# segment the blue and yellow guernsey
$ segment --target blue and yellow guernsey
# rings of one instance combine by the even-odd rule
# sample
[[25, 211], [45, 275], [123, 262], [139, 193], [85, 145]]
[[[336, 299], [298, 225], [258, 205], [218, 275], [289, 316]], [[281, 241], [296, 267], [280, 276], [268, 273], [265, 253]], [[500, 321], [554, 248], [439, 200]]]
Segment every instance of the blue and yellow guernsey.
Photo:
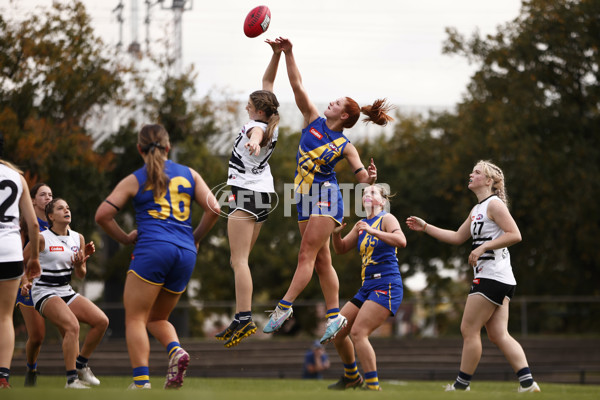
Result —
[[188, 249], [196, 253], [191, 222], [191, 204], [195, 190], [195, 182], [189, 168], [169, 160], [165, 161], [165, 172], [169, 179], [166, 192], [156, 199], [151, 189], [146, 187], [147, 175], [145, 166], [134, 172], [139, 184], [139, 190], [132, 200], [136, 214], [136, 218], [138, 233], [138, 246], [142, 244], [152, 245], [154, 241], [170, 242], [180, 247]]
[[343, 153], [345, 146], [350, 142], [341, 131], [332, 131], [326, 125], [326, 118], [319, 117], [302, 130], [297, 156], [297, 169], [295, 175], [295, 192], [301, 194], [309, 194], [312, 184], [320, 184], [326, 181], [332, 181], [337, 183], [336, 175], [334, 170], [335, 166], [343, 157]]
[[[366, 230], [361, 230], [359, 234], [357, 246], [362, 260], [362, 265], [361, 278], [364, 285], [365, 280], [385, 278], [391, 277], [396, 278], [400, 278], [400, 274], [397, 256], [397, 248], [388, 244], [374, 236], [367, 233]], [[382, 211], [374, 217], [370, 219], [362, 219], [374, 229], [381, 230], [383, 219], [386, 212]]]

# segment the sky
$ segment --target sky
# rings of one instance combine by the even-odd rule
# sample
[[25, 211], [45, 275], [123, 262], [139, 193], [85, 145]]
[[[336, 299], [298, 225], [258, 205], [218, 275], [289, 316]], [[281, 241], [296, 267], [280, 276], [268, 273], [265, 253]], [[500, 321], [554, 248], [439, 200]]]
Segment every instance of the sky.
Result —
[[[223, 90], [244, 101], [250, 92], [260, 89], [262, 75], [272, 52], [263, 39], [281, 36], [290, 38], [307, 93], [314, 103], [326, 103], [339, 97], [350, 96], [363, 105], [383, 96], [396, 105], [449, 107], [459, 102], [476, 67], [459, 56], [448, 56], [441, 53], [446, 27], [453, 27], [467, 37], [477, 30], [483, 35], [495, 33], [498, 26], [517, 18], [520, 8], [520, 0], [304, 0], [234, 0], [214, 1], [186, 0], [189, 8], [182, 16], [182, 51], [184, 68], [193, 63], [198, 76], [196, 82], [198, 96]], [[119, 42], [119, 24], [114, 10], [121, 0], [83, 0], [98, 34], [110, 46]], [[123, 0], [123, 41], [125, 50], [131, 41], [136, 23], [138, 41], [145, 47], [146, 35], [146, 0]], [[150, 43], [156, 48], [158, 39], [165, 36], [174, 38], [172, 0], [164, 0], [162, 4], [156, 4], [150, 11]], [[271, 9], [271, 24], [265, 33], [256, 38], [247, 38], [243, 32], [243, 23], [247, 13], [256, 6], [265, 4]], [[51, 5], [52, 0], [0, 0], [0, 11], [21, 18], [38, 7]], [[281, 102], [293, 101], [282, 59], [274, 90]], [[137, 4], [137, 18], [133, 18], [133, 4]]]

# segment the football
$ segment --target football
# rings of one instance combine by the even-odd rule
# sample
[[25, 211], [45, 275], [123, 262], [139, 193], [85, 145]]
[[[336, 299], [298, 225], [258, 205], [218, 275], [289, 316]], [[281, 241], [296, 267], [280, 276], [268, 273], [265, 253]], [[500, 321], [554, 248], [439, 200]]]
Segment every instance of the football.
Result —
[[252, 38], [257, 37], [268, 29], [271, 19], [271, 14], [269, 9], [266, 5], [262, 5], [254, 8], [250, 11], [246, 17], [244, 24], [244, 32], [247, 37]]

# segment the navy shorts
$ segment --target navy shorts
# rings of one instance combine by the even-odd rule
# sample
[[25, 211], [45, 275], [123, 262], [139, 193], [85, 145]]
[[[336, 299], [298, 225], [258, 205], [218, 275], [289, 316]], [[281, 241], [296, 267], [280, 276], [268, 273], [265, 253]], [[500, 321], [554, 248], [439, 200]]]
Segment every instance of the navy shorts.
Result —
[[403, 297], [403, 286], [401, 278], [389, 279], [384, 278], [376, 279], [365, 280], [358, 292], [351, 300], [352, 304], [353, 304], [360, 308], [365, 301], [370, 300], [389, 310], [392, 316], [395, 315], [401, 304]]
[[516, 285], [508, 285], [491, 279], [481, 278], [475, 278], [473, 281], [469, 295], [478, 294], [483, 296], [496, 305], [501, 306], [505, 297], [506, 297], [510, 300], [514, 296]]
[[313, 215], [328, 216], [335, 220], [338, 225], [341, 225], [344, 211], [344, 205], [340, 189], [337, 183], [327, 181], [320, 184], [311, 186], [310, 193], [306, 194], [300, 194], [296, 193], [296, 202], [298, 214], [298, 222], [307, 221]]
[[268, 215], [271, 211], [271, 194], [264, 192], [256, 192], [252, 190], [245, 189], [235, 186], [231, 186], [231, 194], [229, 197], [229, 216], [236, 210], [242, 210], [252, 215], [256, 220], [256, 222], [263, 222], [267, 220]]
[[167, 242], [154, 241], [149, 243], [137, 243], [133, 253], [128, 273], [133, 273], [146, 282], [156, 285], [162, 286], [165, 290], [178, 294], [184, 291], [190, 279], [196, 263], [196, 253], [188, 249], [182, 248]]

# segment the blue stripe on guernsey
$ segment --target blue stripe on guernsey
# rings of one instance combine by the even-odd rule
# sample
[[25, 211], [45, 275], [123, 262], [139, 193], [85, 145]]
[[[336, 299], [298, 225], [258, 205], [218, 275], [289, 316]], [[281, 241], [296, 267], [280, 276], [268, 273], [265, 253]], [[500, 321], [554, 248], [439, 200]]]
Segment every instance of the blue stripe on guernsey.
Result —
[[295, 175], [295, 192], [303, 194], [307, 194], [313, 184], [319, 184], [325, 181], [337, 182], [334, 169], [336, 164], [343, 158], [343, 151], [349, 141], [341, 131], [332, 131], [326, 125], [326, 118], [319, 117], [302, 130], [299, 146], [296, 159], [297, 163], [297, 169]]
[[167, 190], [159, 197], [155, 198], [151, 189], [145, 187], [147, 182], [147, 175], [145, 166], [134, 172], [139, 184], [139, 189], [133, 200], [135, 210], [138, 233], [138, 244], [145, 241], [151, 243], [158, 240], [172, 243], [178, 246], [197, 252], [193, 237], [193, 232], [191, 222], [191, 205], [195, 190], [195, 182], [189, 168], [168, 160], [165, 163], [165, 172], [169, 179]]
[[168, 357], [171, 358], [171, 356], [180, 348], [180, 343], [176, 341], [173, 341], [167, 345], [167, 349]]
[[149, 367], [147, 366], [141, 366], [143, 367], [138, 367], [133, 369], [133, 377], [134, 383], [137, 387], [141, 387], [140, 388], [144, 386], [144, 384], [149, 383]]
[[336, 318], [339, 314], [340, 312], [339, 308], [335, 308], [327, 310], [326, 315], [327, 318], [330, 319]]
[[344, 366], [344, 375], [346, 378], [355, 379], [359, 376], [358, 368], [355, 360], [352, 364], [343, 364]]
[[[397, 253], [397, 248], [388, 244], [363, 230], [359, 232], [358, 242], [357, 246], [362, 259], [362, 266], [361, 277], [363, 282], [367, 279], [381, 278], [383, 276], [400, 275], [396, 253]], [[364, 219], [362, 220], [375, 229], [382, 230], [382, 223], [386, 212], [382, 211], [374, 217], [370, 219]]]

